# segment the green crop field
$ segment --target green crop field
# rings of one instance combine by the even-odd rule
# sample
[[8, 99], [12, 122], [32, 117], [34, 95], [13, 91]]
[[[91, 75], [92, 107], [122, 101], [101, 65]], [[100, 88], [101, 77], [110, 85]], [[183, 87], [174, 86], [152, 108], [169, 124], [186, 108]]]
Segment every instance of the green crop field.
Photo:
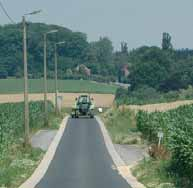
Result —
[[[86, 92], [93, 93], [101, 93], [114, 94], [118, 86], [106, 84], [83, 80], [59, 80], [58, 83], [59, 92], [71, 93], [69, 92], [76, 93]], [[0, 94], [13, 94], [22, 93], [23, 91], [23, 80], [21, 79], [4, 79], [0, 80]], [[34, 80], [29, 80], [29, 92], [32, 93], [42, 93], [44, 90], [43, 79], [32, 79]], [[48, 80], [48, 92], [50, 93], [54, 92], [54, 80]]]

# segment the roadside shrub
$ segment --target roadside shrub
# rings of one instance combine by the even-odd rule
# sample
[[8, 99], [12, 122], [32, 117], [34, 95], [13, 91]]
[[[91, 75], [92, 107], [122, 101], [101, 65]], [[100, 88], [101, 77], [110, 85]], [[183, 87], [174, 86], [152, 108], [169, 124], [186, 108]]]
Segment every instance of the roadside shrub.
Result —
[[115, 99], [118, 105], [120, 104], [124, 104], [123, 103], [128, 101], [128, 90], [127, 90], [124, 88], [121, 87], [116, 90]]
[[167, 149], [162, 145], [158, 146], [157, 144], [153, 144], [148, 148], [148, 152], [151, 157], [155, 159], [166, 160], [168, 160], [170, 156], [170, 155]]
[[168, 102], [173, 102], [179, 100], [189, 100], [193, 99], [193, 87], [191, 86], [190, 86], [186, 89], [182, 89], [178, 91], [170, 91], [166, 93], [161, 93], [153, 88], [152, 88], [148, 86], [141, 86], [133, 90], [129, 90], [129, 92], [126, 91], [128, 90], [120, 89], [117, 90], [116, 99], [115, 99], [117, 103], [122, 104], [134, 104], [139, 105], [150, 104]]
[[179, 93], [179, 99], [181, 100], [188, 99], [186, 100], [190, 99], [193, 99], [193, 87], [191, 86], [190, 86], [186, 89], [181, 89]]
[[166, 102], [169, 101], [167, 102], [171, 101], [175, 101], [179, 99], [179, 92], [177, 91], [169, 91], [168, 93], [164, 93], [164, 96], [163, 96]]

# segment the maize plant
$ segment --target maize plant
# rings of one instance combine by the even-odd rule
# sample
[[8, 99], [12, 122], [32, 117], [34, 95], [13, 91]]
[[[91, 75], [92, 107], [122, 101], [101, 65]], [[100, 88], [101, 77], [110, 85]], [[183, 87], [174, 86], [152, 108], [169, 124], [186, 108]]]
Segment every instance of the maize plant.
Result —
[[149, 140], [152, 143], [157, 143], [158, 140], [157, 135], [160, 128], [164, 133], [164, 138], [163, 143], [171, 153], [171, 168], [179, 175], [184, 178], [187, 178], [191, 185], [191, 181], [193, 184], [193, 125], [193, 105], [188, 106], [183, 106], [178, 108], [174, 110], [171, 110], [167, 112], [159, 112], [149, 113], [141, 111], [137, 114], [137, 125], [139, 129], [143, 134], [145, 138]]
[[[24, 134], [24, 103], [17, 103], [11, 104], [13, 103], [8, 103], [6, 104], [0, 104], [0, 156], [2, 156], [3, 152], [5, 152], [14, 141], [19, 140], [18, 138], [22, 138]], [[45, 104], [41, 101], [37, 102], [30, 102], [29, 105], [29, 109], [30, 115], [29, 113], [30, 123], [30, 128], [38, 128], [38, 127], [43, 125], [44, 105]], [[49, 112], [52, 112], [54, 107], [53, 106], [51, 102], [49, 102], [48, 105]]]

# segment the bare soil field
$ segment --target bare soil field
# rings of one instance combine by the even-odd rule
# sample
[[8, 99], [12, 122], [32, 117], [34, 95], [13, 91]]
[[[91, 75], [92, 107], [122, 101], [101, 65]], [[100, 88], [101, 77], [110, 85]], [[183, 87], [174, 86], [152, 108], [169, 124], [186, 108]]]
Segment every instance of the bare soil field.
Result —
[[[114, 99], [114, 95], [112, 94], [91, 94], [91, 97], [94, 98], [94, 102], [97, 108], [98, 107], [108, 107], [112, 106]], [[0, 103], [13, 103], [20, 102], [24, 100], [24, 98], [23, 94], [4, 94], [0, 95]], [[75, 98], [79, 96], [82, 93], [61, 93], [58, 95], [63, 97], [63, 106], [66, 107], [71, 107], [73, 106], [75, 102]], [[32, 101], [44, 100], [44, 95], [42, 94], [30, 94], [29, 96], [29, 100]], [[48, 96], [48, 100], [51, 100], [54, 104], [55, 98], [55, 94], [53, 93], [49, 93]]]
[[193, 104], [193, 100], [187, 100], [183, 101], [179, 101], [168, 103], [153, 104], [143, 105], [131, 105], [125, 106], [123, 107], [123, 106], [120, 108], [125, 108], [128, 109], [128, 108], [132, 110], [137, 111], [141, 110], [149, 112], [155, 112], [157, 111], [162, 112], [177, 108], [180, 106]]

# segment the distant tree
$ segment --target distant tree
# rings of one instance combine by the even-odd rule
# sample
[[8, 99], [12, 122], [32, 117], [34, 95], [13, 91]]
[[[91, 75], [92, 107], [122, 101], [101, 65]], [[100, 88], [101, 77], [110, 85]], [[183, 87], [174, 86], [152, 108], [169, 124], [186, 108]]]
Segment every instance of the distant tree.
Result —
[[126, 42], [122, 42], [121, 45], [121, 51], [115, 52], [114, 55], [114, 62], [116, 67], [117, 75], [118, 80], [120, 83], [124, 81], [124, 83], [126, 79], [127, 80], [125, 73], [126, 69], [127, 66], [128, 68], [128, 55], [129, 55], [128, 51], [128, 47]]
[[113, 48], [112, 41], [110, 41], [110, 39], [106, 37], [103, 37], [102, 39], [102, 36], [98, 42], [96, 42], [97, 54], [97, 58], [99, 63], [103, 64], [107, 64], [112, 63], [113, 53]]
[[170, 75], [170, 69], [172, 62], [169, 57], [167, 53], [156, 47], [151, 47], [147, 48], [143, 48], [143, 50], [139, 49], [137, 51], [133, 52], [138, 59], [133, 62], [130, 71], [129, 79], [132, 89], [136, 89], [137, 88], [141, 85], [145, 85], [156, 89], [159, 90], [160, 86]]
[[84, 58], [84, 59], [87, 63], [87, 64], [91, 65], [90, 64], [94, 65], [92, 64], [97, 64], [98, 63], [97, 54], [96, 42], [91, 42], [86, 50], [86, 54]]
[[8, 75], [6, 71], [4, 71], [0, 70], [0, 79], [6, 79]]
[[164, 31], [162, 41], [162, 49], [165, 50], [172, 49], [172, 45], [171, 40], [172, 39], [169, 33], [165, 33]]
[[113, 46], [111, 41], [106, 37], [102, 37], [98, 40], [100, 41], [91, 42], [89, 45], [89, 48], [87, 48], [86, 57], [85, 55], [84, 59], [86, 62], [87, 67], [91, 70], [93, 74], [99, 74], [104, 76], [115, 75], [115, 67], [113, 63]]
[[[67, 42], [58, 48], [58, 59], [60, 63], [58, 65], [58, 69], [59, 77], [62, 78], [62, 75], [65, 74], [67, 69], [71, 69], [72, 70], [79, 65], [83, 64], [89, 68], [92, 72], [94, 74], [106, 76], [113, 75], [115, 76], [115, 67], [113, 64], [113, 46], [111, 40], [106, 37], [100, 38], [99, 41], [88, 43], [86, 34], [79, 32], [74, 32], [69, 29], [60, 26], [54, 25], [49, 25], [41, 23], [27, 23], [28, 27], [27, 27], [30, 32], [28, 32], [28, 70], [30, 75], [34, 78], [42, 76], [43, 72], [43, 39], [42, 34], [50, 30], [56, 29], [60, 31], [55, 35], [50, 35], [47, 40], [47, 48], [48, 70], [48, 76], [53, 74], [54, 68], [54, 42], [59, 41], [62, 39]], [[10, 25], [0, 26], [0, 64], [1, 70], [7, 72], [8, 76], [13, 77], [22, 77], [23, 75], [22, 34], [21, 30], [22, 26], [20, 23], [15, 25]]]
[[121, 53], [128, 55], [128, 46], [126, 42], [122, 42], [121, 45]]

